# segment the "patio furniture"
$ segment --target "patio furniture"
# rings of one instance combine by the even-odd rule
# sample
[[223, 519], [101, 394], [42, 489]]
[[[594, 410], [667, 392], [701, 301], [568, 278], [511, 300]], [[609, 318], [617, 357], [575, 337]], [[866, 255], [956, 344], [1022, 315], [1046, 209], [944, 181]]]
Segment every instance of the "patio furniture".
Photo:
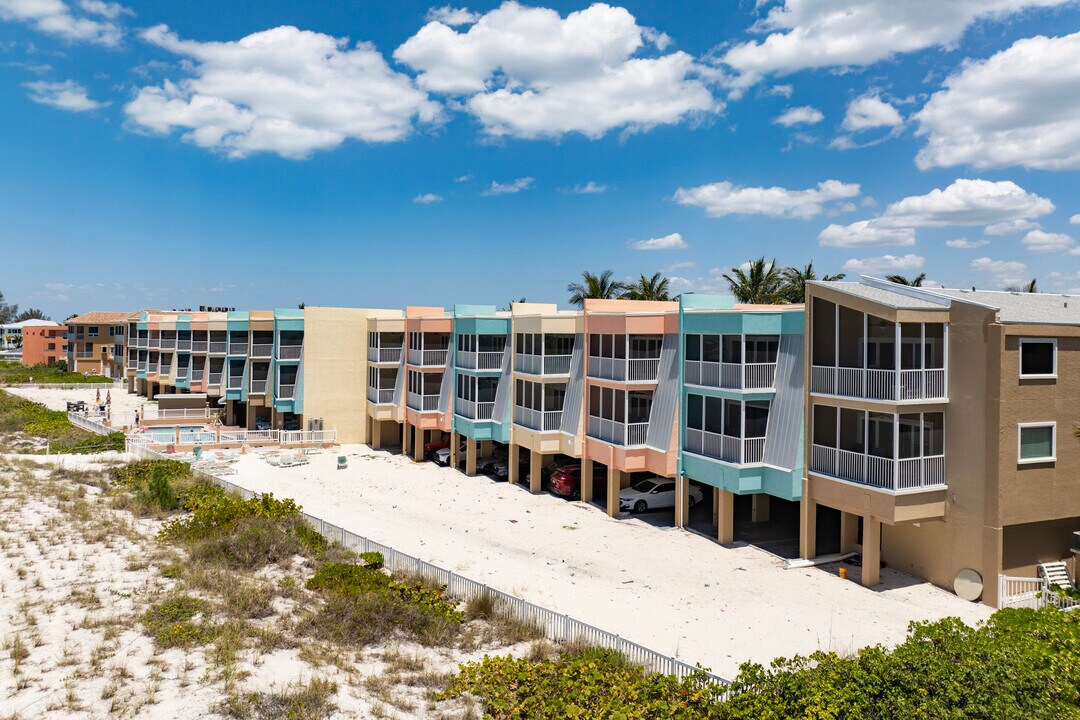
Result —
[[337, 460], [337, 464], [336, 466], [338, 470], [342, 470], [347, 468], [347, 457], [343, 455], [342, 456], [338, 456]]

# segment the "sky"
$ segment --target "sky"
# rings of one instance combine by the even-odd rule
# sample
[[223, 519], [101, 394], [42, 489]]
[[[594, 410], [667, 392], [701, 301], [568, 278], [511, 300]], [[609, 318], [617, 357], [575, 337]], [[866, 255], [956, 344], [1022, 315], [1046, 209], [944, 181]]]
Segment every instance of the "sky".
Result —
[[365, 2], [0, 0], [0, 289], [8, 301], [42, 309], [56, 320], [85, 311], [228, 306], [244, 309], [317, 305], [372, 307], [567, 301], [566, 285], [586, 271], [613, 270], [619, 280], [664, 272], [674, 292], [725, 292], [723, 274], [759, 255], [785, 266], [813, 262], [818, 273], [927, 275], [927, 284], [995, 290], [1037, 279], [1041, 291], [1080, 293], [1080, 6], [1076, 0], [786, 0], [434, 5], [403, 0]]

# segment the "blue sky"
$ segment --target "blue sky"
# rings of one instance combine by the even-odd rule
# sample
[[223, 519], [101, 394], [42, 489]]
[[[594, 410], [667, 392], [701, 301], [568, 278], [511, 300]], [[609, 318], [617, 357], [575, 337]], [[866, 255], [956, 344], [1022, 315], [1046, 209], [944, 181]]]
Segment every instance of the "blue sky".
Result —
[[94, 309], [227, 305], [243, 308], [475, 303], [505, 304], [512, 299], [566, 303], [565, 286], [586, 269], [626, 277], [663, 270], [678, 290], [722, 291], [721, 273], [760, 254], [786, 265], [813, 261], [820, 272], [926, 274], [932, 283], [993, 289], [1035, 278], [1043, 291], [1080, 292], [1080, 7], [1076, 0], [871, 0], [500, 4], [439, 7], [407, 2], [145, 2], [122, 5], [98, 0], [0, 0], [0, 241], [7, 270], [0, 288], [9, 301], [41, 308], [56, 318]]

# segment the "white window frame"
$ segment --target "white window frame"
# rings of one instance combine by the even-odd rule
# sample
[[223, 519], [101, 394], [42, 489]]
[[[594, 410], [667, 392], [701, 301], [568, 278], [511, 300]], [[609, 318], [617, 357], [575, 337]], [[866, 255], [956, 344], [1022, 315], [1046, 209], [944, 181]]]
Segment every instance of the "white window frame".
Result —
[[[1028, 423], [1018, 423], [1017, 448], [1017, 462], [1022, 465], [1031, 464], [1056, 463], [1056, 443], [1057, 437], [1056, 426], [1056, 422], [1030, 422]], [[1022, 430], [1026, 428], [1036, 428], [1038, 427], [1049, 427], [1052, 429], [1051, 444], [1051, 454], [1049, 457], [1036, 458], [1021, 458], [1022, 436]]]
[[[1057, 338], [1020, 338], [1019, 343], [1018, 362], [1019, 366], [1018, 370], [1020, 379], [1056, 379], [1058, 366], [1057, 362], [1058, 356]], [[1035, 343], [1044, 344], [1048, 343], [1052, 345], [1052, 372], [1049, 374], [1025, 374], [1023, 371], [1023, 346], [1027, 343]]]
[[86, 334], [87, 337], [99, 337], [99, 326], [88, 326]]

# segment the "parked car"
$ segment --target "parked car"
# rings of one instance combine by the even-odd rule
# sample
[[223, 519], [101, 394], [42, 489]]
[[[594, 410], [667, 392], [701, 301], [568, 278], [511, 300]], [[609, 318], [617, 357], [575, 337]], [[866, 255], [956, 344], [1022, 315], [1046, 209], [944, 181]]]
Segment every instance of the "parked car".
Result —
[[480, 472], [491, 476], [498, 480], [508, 480], [508, 462], [506, 459], [490, 458], [481, 462], [478, 468]]
[[[451, 451], [448, 440], [445, 446], [437, 449], [432, 454], [432, 458], [434, 462], [444, 466], [450, 466], [450, 461]], [[467, 449], [467, 442], [461, 441], [459, 448], [459, 462], [463, 463]]]
[[[552, 473], [548, 482], [548, 490], [554, 494], [576, 500], [581, 498], [581, 467], [580, 462], [557, 466]], [[594, 480], [605, 480], [607, 472], [606, 468], [594, 466]]]
[[[629, 487], [620, 491], [619, 501], [620, 511], [632, 511], [636, 513], [665, 508], [674, 508], [676, 503], [675, 480], [657, 477], [653, 477], [635, 482]], [[688, 503], [691, 508], [697, 503], [704, 499], [704, 494], [699, 487], [691, 482], [688, 492], [689, 497]]]
[[424, 448], [424, 457], [429, 460], [435, 460], [435, 453], [439, 450], [449, 448], [450, 443], [450, 439], [448, 435], [445, 435], [441, 440], [425, 443]]
[[261, 418], [256, 418], [255, 423], [255, 430], [271, 430], [271, 424], [269, 420]]

